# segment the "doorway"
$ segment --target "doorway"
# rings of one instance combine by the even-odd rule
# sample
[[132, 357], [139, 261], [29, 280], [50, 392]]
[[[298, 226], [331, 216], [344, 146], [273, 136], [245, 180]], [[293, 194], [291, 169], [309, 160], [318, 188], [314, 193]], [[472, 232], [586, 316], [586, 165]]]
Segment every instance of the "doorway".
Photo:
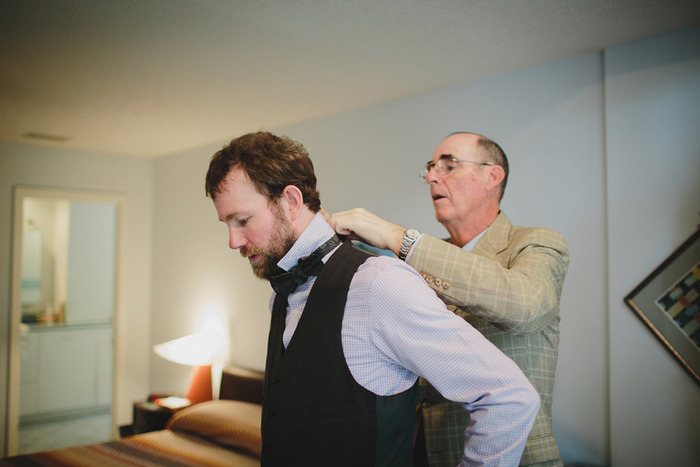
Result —
[[36, 449], [22, 434], [42, 432], [42, 436], [61, 437], [62, 427], [80, 420], [90, 423], [100, 419], [107, 440], [115, 437], [114, 415], [117, 411], [115, 393], [115, 332], [119, 306], [119, 270], [122, 265], [125, 197], [118, 194], [23, 187], [16, 187], [14, 195], [12, 291], [11, 298], [10, 375], [8, 383], [7, 455], [23, 454], [45, 449], [45, 445], [36, 444]]

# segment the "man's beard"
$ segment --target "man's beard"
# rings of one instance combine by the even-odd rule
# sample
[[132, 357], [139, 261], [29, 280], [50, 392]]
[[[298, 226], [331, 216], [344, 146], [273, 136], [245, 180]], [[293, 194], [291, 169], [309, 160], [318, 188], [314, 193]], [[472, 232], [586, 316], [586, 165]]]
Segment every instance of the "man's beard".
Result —
[[280, 206], [275, 203], [272, 208], [275, 219], [273, 231], [267, 246], [263, 248], [248, 248], [242, 247], [239, 252], [243, 257], [248, 258], [254, 255], [258, 255], [261, 257], [255, 263], [251, 262], [251, 266], [255, 275], [260, 278], [268, 280], [279, 273], [279, 269], [277, 264], [286, 254], [291, 248], [295, 242], [293, 230], [288, 221], [284, 218]]

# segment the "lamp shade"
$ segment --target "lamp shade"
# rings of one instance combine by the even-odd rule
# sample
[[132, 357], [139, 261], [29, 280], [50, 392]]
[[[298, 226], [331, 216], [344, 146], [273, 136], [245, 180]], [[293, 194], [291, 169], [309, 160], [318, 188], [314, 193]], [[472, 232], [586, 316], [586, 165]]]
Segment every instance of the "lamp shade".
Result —
[[211, 364], [218, 355], [220, 348], [220, 340], [216, 336], [209, 333], [200, 332], [192, 334], [159, 344], [153, 347], [154, 352], [161, 357], [174, 362], [186, 365], [194, 366]]
[[189, 389], [186, 397], [194, 404], [213, 399], [211, 371], [211, 363], [221, 354], [222, 340], [220, 336], [209, 333], [196, 333], [155, 345], [153, 349], [156, 354], [173, 362], [196, 367], [193, 372]]

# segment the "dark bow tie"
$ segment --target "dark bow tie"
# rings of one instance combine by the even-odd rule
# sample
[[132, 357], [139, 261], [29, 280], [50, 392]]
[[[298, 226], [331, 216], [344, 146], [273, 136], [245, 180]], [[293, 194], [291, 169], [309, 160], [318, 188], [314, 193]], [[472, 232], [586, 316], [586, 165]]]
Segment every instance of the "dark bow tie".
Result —
[[320, 272], [323, 266], [322, 258], [341, 243], [340, 239], [336, 234], [334, 236], [318, 248], [310, 255], [299, 260], [298, 264], [285, 273], [281, 268], [282, 273], [270, 278], [270, 283], [274, 291], [278, 294], [289, 294], [294, 292], [298, 286], [304, 283], [312, 276], [317, 276]]

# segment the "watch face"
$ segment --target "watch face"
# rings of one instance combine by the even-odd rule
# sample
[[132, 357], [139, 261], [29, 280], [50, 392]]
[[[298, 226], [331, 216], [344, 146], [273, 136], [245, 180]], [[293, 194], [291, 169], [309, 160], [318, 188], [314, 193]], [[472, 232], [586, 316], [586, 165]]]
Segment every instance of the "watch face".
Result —
[[408, 229], [405, 231], [404, 238], [404, 243], [408, 243], [410, 245], [406, 245], [409, 246], [420, 236], [420, 232], [414, 229]]

